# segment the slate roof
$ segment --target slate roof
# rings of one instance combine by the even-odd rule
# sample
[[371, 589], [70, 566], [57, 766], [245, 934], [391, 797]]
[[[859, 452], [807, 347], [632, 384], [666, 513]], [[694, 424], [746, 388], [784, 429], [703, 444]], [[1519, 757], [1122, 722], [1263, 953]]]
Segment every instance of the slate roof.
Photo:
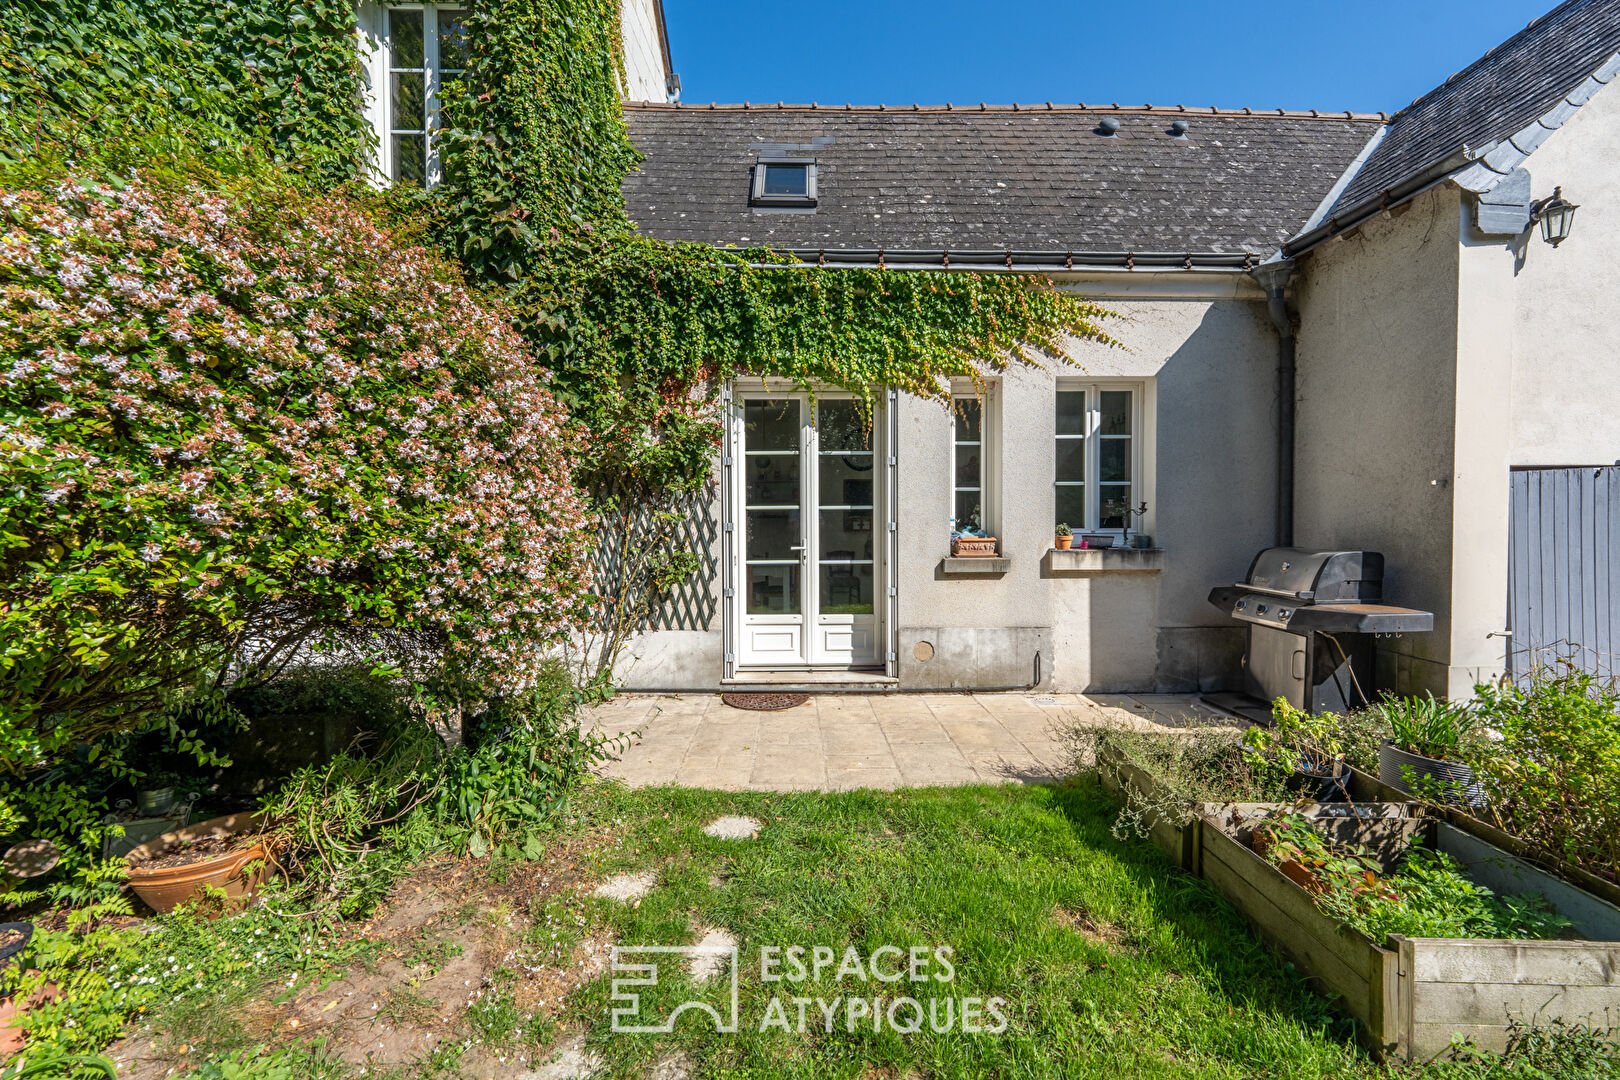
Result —
[[[1152, 107], [1014, 106], [851, 108], [626, 104], [625, 123], [646, 161], [623, 183], [627, 210], [645, 233], [658, 238], [790, 250], [911, 249], [1270, 254], [1300, 229], [1386, 117], [1382, 114], [1251, 112]], [[827, 136], [834, 142], [816, 148], [819, 203], [814, 212], [755, 209], [749, 206], [750, 169], [761, 156], [757, 143], [807, 145]], [[1104, 115], [1119, 119], [1117, 136], [1098, 134]], [[1191, 123], [1186, 139], [1173, 137], [1169, 125], [1179, 118]]]
[[1620, 50], [1620, 0], [1568, 0], [1394, 116], [1386, 135], [1340, 195], [1330, 213], [1346, 210], [1401, 183], [1463, 147], [1476, 150], [1514, 134], [1554, 108], [1562, 98]]

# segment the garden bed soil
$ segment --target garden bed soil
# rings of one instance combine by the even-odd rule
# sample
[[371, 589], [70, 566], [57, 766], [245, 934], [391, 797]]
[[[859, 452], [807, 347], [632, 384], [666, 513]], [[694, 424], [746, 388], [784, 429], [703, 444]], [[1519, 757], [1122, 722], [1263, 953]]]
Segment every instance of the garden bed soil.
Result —
[[154, 870], [188, 865], [221, 857], [252, 846], [258, 841], [252, 838], [224, 837], [207, 837], [180, 844], [161, 852], [144, 852], [138, 855], [132, 853], [128, 861], [133, 870]]

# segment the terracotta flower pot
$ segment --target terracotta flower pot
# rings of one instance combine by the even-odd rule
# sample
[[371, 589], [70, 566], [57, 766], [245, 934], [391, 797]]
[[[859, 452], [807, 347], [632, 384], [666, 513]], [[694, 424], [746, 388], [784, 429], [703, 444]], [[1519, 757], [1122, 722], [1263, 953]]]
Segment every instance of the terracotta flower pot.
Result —
[[[252, 895], [264, 877], [263, 865], [267, 860], [267, 852], [262, 841], [219, 856], [175, 866], [143, 869], [134, 865], [136, 860], [158, 857], [189, 842], [216, 837], [229, 837], [257, 831], [260, 825], [257, 814], [244, 813], [207, 820], [163, 835], [130, 851], [126, 857], [131, 864], [128, 874], [131, 887], [142, 900], [159, 913], [167, 913], [208, 886], [220, 887], [232, 901], [241, 901]], [[255, 860], [262, 865], [252, 873], [244, 873], [244, 867]]]
[[1319, 893], [1325, 890], [1324, 884], [1315, 872], [1299, 861], [1290, 859], [1270, 860], [1268, 855], [1274, 843], [1274, 836], [1269, 828], [1262, 827], [1254, 830], [1251, 841], [1251, 847], [1258, 855], [1271, 861], [1275, 868], [1287, 878], [1310, 893]]
[[1057, 550], [1066, 550], [1070, 549], [1073, 541], [1073, 535], [1056, 535], [1054, 539], [1054, 545]]

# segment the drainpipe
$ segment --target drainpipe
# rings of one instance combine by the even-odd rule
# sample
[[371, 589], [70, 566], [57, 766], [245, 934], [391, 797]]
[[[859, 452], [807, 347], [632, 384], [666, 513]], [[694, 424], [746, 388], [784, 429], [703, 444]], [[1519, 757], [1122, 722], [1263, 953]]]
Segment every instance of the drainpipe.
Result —
[[1278, 332], [1277, 395], [1277, 467], [1275, 501], [1275, 545], [1281, 547], [1293, 546], [1294, 538], [1295, 406], [1296, 351], [1293, 321], [1287, 309], [1285, 294], [1294, 266], [1293, 261], [1285, 259], [1262, 264], [1251, 273], [1266, 292], [1268, 313]]

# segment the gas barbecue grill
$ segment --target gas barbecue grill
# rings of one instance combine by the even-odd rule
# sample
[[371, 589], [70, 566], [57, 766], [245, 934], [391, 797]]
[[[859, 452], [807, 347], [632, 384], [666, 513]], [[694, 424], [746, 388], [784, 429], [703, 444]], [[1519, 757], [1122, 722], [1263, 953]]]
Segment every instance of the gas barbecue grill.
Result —
[[1373, 681], [1373, 642], [1376, 636], [1430, 631], [1433, 627], [1433, 613], [1382, 604], [1383, 555], [1369, 551], [1316, 552], [1295, 548], [1272, 548], [1261, 551], [1252, 562], [1245, 582], [1211, 589], [1209, 601], [1249, 627], [1245, 664], [1245, 689], [1263, 705], [1279, 697], [1308, 712], [1342, 712], [1368, 704], [1376, 697]]

